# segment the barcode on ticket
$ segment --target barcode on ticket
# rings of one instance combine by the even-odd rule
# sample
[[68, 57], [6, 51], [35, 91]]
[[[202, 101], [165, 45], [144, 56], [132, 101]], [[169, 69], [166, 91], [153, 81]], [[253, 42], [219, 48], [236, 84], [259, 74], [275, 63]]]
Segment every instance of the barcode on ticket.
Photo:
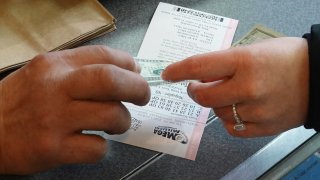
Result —
[[179, 7], [174, 7], [173, 9], [174, 11], [182, 13], [191, 15], [196, 16], [202, 18], [204, 18], [220, 22], [223, 22], [224, 20], [224, 18], [223, 17], [219, 17], [211, 14], [208, 14], [201, 12], [190, 9]]

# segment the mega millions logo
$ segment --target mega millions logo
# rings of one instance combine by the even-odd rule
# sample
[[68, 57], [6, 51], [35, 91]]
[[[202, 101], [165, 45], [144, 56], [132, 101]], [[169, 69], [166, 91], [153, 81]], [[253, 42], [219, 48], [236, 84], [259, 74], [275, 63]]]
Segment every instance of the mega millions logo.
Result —
[[185, 134], [185, 133], [180, 130], [179, 130], [176, 128], [165, 126], [159, 126], [154, 128], [154, 134], [156, 134], [163, 137], [176, 141], [177, 141], [183, 144], [187, 144], [188, 142], [188, 138]]

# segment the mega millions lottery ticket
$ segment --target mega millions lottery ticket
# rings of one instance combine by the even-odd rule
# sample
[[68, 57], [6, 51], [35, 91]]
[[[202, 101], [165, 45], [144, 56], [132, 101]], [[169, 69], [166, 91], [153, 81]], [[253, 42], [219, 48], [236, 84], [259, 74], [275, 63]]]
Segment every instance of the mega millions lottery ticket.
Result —
[[[107, 135], [107, 138], [113, 140], [181, 157], [192, 160], [195, 160], [197, 152], [210, 109], [202, 107], [194, 102], [188, 97], [186, 89], [188, 82], [182, 82], [171, 84], [162, 84], [151, 86], [151, 101], [145, 106], [141, 107], [128, 103], [124, 103], [131, 113], [132, 119], [131, 128], [125, 133], [121, 135]], [[238, 22], [239, 21], [233, 19], [165, 3], [159, 3], [149, 26], [137, 57], [143, 59], [158, 59], [159, 61], [153, 63], [147, 62], [142, 62], [142, 72], [144, 76], [150, 78], [148, 81], [160, 81], [159, 76], [164, 67], [173, 62], [181, 60], [189, 56], [196, 54], [225, 49], [230, 47]]]

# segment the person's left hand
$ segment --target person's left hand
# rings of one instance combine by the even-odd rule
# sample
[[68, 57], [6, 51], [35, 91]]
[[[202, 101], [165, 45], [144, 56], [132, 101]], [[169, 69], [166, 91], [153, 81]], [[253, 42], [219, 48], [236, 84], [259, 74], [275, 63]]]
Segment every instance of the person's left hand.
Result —
[[[305, 122], [308, 106], [309, 77], [307, 41], [301, 38], [276, 38], [247, 46], [234, 48], [227, 50], [199, 55], [194, 56], [187, 59], [168, 66], [162, 74], [163, 79], [170, 81], [193, 80], [199, 80], [202, 82], [191, 83], [188, 87], [189, 96], [196, 102], [203, 106], [212, 108], [218, 117], [222, 118], [225, 127], [231, 135], [242, 137], [251, 137], [273, 135], [301, 125]], [[246, 130], [242, 131], [238, 131], [234, 130], [235, 121], [232, 109], [232, 104], [236, 104], [238, 114], [246, 126]]]

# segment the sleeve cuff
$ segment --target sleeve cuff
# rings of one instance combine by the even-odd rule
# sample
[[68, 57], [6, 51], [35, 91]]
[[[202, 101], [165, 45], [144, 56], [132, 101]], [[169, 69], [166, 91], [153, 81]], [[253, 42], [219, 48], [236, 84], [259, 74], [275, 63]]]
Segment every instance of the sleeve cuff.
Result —
[[320, 130], [320, 84], [319, 80], [320, 76], [320, 24], [316, 24], [318, 25], [312, 25], [311, 28], [311, 32], [303, 35], [303, 39], [304, 37], [307, 41], [308, 43], [309, 63], [309, 106], [308, 110], [307, 119], [304, 125], [306, 129], [315, 129], [318, 133]]

